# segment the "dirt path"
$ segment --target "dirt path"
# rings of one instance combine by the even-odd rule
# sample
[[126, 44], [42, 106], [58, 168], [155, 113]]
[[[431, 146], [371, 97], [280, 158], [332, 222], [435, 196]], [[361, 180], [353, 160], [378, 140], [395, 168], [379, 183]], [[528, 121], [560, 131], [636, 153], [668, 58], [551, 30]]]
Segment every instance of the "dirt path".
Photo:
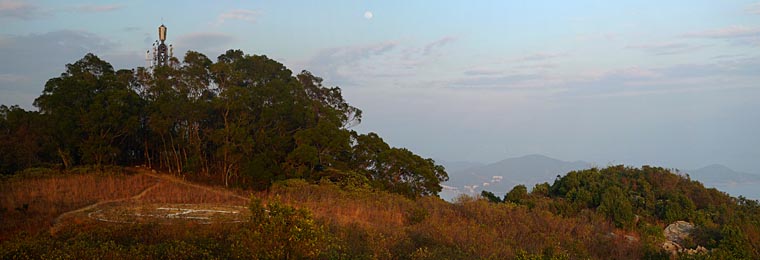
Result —
[[191, 183], [173, 176], [154, 173], [147, 169], [137, 168], [131, 168], [130, 170], [134, 171], [138, 174], [152, 177], [158, 179], [157, 183], [146, 188], [136, 195], [125, 198], [100, 201], [81, 208], [63, 213], [54, 219], [51, 226], [50, 231], [51, 235], [57, 233], [62, 227], [61, 220], [71, 215], [87, 211], [108, 203], [113, 203], [131, 200], [139, 200], [149, 192], [164, 183], [169, 183], [187, 186], [208, 192], [219, 194], [236, 198], [245, 201], [249, 201], [250, 198], [238, 195], [233, 192]]
[[157, 183], [146, 188], [139, 193], [133, 196], [126, 198], [117, 199], [100, 201], [81, 208], [63, 213], [54, 219], [51, 226], [50, 231], [51, 235], [56, 233], [61, 229], [60, 224], [62, 219], [71, 215], [93, 209], [104, 204], [111, 203], [119, 202], [129, 200], [133, 200], [142, 198], [146, 193], [160, 185], [162, 181], [157, 182]]

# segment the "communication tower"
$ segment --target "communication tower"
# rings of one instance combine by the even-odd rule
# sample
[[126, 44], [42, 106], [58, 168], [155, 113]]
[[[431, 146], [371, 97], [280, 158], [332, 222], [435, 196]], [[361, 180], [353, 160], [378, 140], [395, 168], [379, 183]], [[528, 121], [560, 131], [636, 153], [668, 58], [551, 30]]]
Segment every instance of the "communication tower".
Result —
[[162, 24], [158, 29], [159, 40], [154, 42], [152, 48], [152, 59], [151, 56], [151, 50], [146, 51], [146, 61], [151, 68], [157, 66], [163, 66], [170, 65], [171, 59], [169, 58], [173, 57], [173, 45], [166, 45], [167, 27]]

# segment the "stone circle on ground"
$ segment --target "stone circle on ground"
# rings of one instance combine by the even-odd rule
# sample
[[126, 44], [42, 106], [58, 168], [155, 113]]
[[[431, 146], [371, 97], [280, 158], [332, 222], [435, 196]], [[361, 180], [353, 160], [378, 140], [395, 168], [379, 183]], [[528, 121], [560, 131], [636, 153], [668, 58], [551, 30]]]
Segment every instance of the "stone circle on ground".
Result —
[[178, 204], [157, 203], [153, 204], [119, 204], [100, 207], [88, 213], [88, 217], [98, 221], [116, 223], [153, 223], [170, 224], [179, 221], [186, 221], [195, 222], [201, 224], [224, 223], [239, 223], [248, 221], [250, 217], [250, 212], [246, 207], [240, 206], [212, 204]]

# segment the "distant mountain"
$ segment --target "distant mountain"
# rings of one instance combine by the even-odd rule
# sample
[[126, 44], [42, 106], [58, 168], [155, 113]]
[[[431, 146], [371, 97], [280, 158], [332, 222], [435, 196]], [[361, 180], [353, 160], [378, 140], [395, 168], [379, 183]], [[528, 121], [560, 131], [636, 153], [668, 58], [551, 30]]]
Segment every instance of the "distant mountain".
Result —
[[[570, 171], [591, 168], [593, 164], [582, 161], [568, 162], [541, 155], [529, 155], [520, 157], [507, 159], [491, 164], [482, 164], [467, 162], [442, 163], [446, 168], [450, 178], [448, 182], [443, 183], [444, 189], [439, 196], [450, 201], [462, 194], [479, 195], [482, 190], [488, 190], [499, 196], [503, 196], [516, 185], [523, 184], [530, 190], [535, 184], [546, 182], [552, 184], [557, 175], [564, 175]], [[696, 180], [702, 183], [707, 187], [714, 187], [735, 197], [742, 196], [751, 199], [760, 200], [760, 175], [736, 171], [722, 165], [714, 164], [702, 168], [682, 171], [690, 176], [691, 180]]]
[[465, 161], [451, 161], [453, 162], [445, 161], [440, 161], [442, 162], [437, 162], [445, 167], [447, 172], [456, 172], [471, 168], [479, 167], [485, 165], [484, 163]]
[[686, 170], [692, 180], [696, 180], [701, 182], [708, 187], [714, 187], [720, 190], [728, 193], [733, 196], [737, 196], [741, 195], [751, 199], [760, 199], [760, 175], [735, 171], [723, 165], [717, 164], [711, 165], [694, 170]]
[[478, 195], [484, 189], [501, 196], [510, 190], [516, 185], [523, 184], [530, 190], [535, 184], [546, 182], [552, 183], [558, 175], [563, 175], [570, 171], [590, 168], [592, 164], [582, 161], [568, 162], [541, 155], [529, 155], [521, 157], [506, 159], [495, 163], [456, 170], [448, 170], [450, 180], [444, 184], [445, 191], [440, 195], [445, 199], [450, 200], [461, 194]]

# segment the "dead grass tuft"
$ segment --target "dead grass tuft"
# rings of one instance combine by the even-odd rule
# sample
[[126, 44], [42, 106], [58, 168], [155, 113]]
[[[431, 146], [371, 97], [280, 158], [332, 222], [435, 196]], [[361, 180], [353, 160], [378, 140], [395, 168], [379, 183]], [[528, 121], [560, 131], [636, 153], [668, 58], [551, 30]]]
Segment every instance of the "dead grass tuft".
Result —
[[117, 174], [113, 175], [93, 174], [60, 174], [46, 176], [8, 179], [0, 182], [0, 217], [2, 224], [0, 228], [0, 241], [6, 240], [11, 236], [23, 231], [33, 234], [49, 229], [54, 219], [63, 213], [87, 206], [102, 200], [110, 200], [128, 197], [158, 182], [155, 178], [143, 175], [135, 175]]

